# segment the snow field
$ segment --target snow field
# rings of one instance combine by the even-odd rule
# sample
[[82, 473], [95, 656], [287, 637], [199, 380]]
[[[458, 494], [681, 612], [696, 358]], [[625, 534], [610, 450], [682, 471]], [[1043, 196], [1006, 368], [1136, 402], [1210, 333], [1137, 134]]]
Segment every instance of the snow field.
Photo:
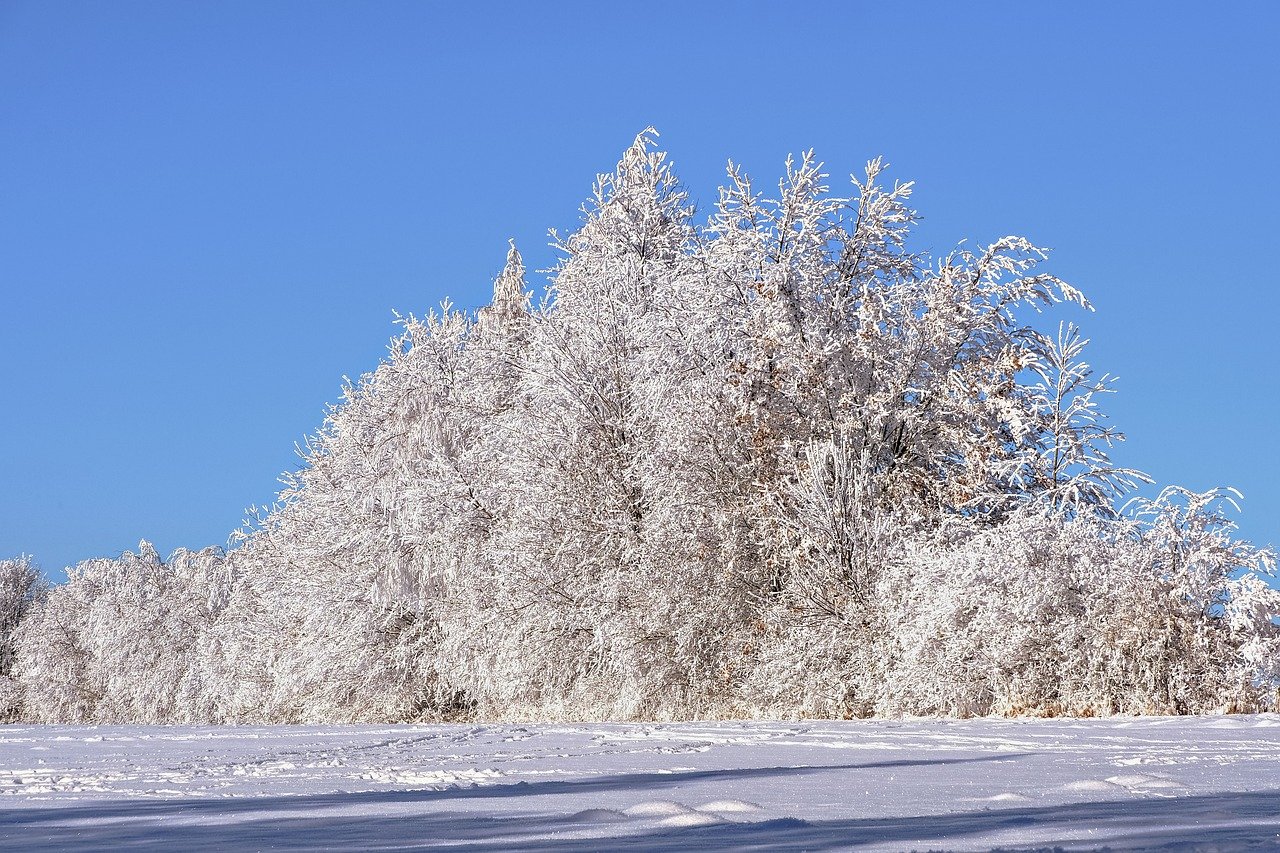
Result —
[[535, 725], [150, 727], [9, 726], [0, 729], [0, 850], [209, 849], [393, 850], [458, 846], [469, 850], [730, 849], [986, 850], [995, 849], [1280, 849], [1280, 716], [1265, 714], [1222, 718], [1115, 718], [1103, 720], [1014, 720]]

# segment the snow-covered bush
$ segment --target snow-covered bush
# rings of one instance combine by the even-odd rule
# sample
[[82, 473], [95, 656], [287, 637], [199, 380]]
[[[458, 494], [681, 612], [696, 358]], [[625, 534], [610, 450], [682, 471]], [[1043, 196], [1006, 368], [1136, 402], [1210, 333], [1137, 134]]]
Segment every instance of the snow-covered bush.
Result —
[[554, 238], [562, 256], [539, 299], [529, 292], [521, 256], [512, 246], [489, 305], [473, 315], [450, 308], [405, 319], [382, 365], [346, 388], [273, 506], [254, 518], [231, 553], [176, 554], [166, 565], [151, 551], [82, 565], [22, 622], [14, 671], [34, 719], [340, 721], [475, 717], [689, 717], [722, 715], [1075, 714], [1275, 708], [1280, 665], [1280, 595], [1268, 583], [1271, 555], [1235, 540], [1214, 496], [1172, 490], [1126, 514], [1116, 500], [1147, 478], [1112, 462], [1108, 452], [1122, 438], [1099, 408], [1111, 380], [1094, 377], [1074, 324], [1047, 335], [1023, 317], [1059, 301], [1088, 306], [1081, 292], [1042, 270], [1047, 252], [1018, 236], [932, 258], [909, 249], [911, 184], [884, 185], [884, 163], [871, 160], [846, 197], [832, 194], [813, 154], [790, 161], [772, 199], [733, 166], [709, 220], [700, 225], [671, 165], [646, 131], [597, 183], [578, 231]]
[[6, 722], [21, 716], [23, 704], [20, 687], [11, 677], [16, 658], [18, 628], [23, 619], [46, 591], [47, 585], [40, 573], [26, 555], [15, 559], [0, 559], [0, 722]]
[[1271, 572], [1271, 555], [1230, 537], [1230, 527], [1214, 509], [1215, 492], [1199, 495], [1176, 490], [1147, 505], [1155, 523], [1114, 523], [1095, 517], [1074, 517], [1025, 511], [962, 541], [912, 542], [895, 618], [908, 629], [897, 632], [901, 657], [888, 710], [923, 714], [1053, 714], [1176, 713], [1264, 709], [1274, 706], [1279, 628], [1271, 621], [1280, 610], [1280, 593], [1259, 579]]
[[37, 719], [103, 723], [138, 722], [186, 722], [213, 718], [201, 647], [220, 594], [214, 590], [223, 556], [217, 549], [175, 553], [166, 565], [148, 542], [141, 542], [138, 555], [128, 551], [117, 559], [89, 560], [70, 570], [67, 583], [52, 588], [21, 624], [17, 637], [18, 658], [12, 674], [22, 689], [26, 715]]

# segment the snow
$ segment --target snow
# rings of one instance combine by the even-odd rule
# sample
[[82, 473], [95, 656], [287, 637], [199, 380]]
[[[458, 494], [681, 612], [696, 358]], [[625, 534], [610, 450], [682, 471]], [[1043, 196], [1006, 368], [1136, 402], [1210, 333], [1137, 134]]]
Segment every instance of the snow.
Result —
[[819, 721], [616, 724], [152, 727], [0, 726], [0, 849], [25, 851], [122, 849], [363, 850], [463, 847], [468, 850], [798, 850], [1175, 849], [1231, 850], [1280, 848], [1280, 715], [1028, 720]]

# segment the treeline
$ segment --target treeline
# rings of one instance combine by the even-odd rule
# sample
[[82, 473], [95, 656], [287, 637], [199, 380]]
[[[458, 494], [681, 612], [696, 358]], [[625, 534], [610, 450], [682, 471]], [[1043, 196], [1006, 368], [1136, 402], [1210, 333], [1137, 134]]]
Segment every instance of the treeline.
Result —
[[1118, 499], [1146, 478], [1111, 463], [1106, 450], [1120, 438], [1098, 406], [1109, 385], [1081, 360], [1084, 343], [1072, 325], [1047, 335], [1018, 319], [1029, 309], [1085, 297], [1039, 267], [1046, 253], [1020, 237], [934, 259], [910, 250], [910, 184], [883, 186], [881, 161], [871, 161], [847, 198], [832, 195], [812, 154], [788, 163], [775, 198], [759, 193], [733, 165], [710, 220], [697, 225], [687, 196], [646, 131], [598, 183], [578, 231], [556, 239], [563, 256], [535, 302], [513, 246], [489, 306], [473, 316], [449, 308], [404, 320], [385, 361], [351, 387], [304, 450], [305, 464], [229, 550], [178, 551], [165, 563], [152, 548], [75, 566], [65, 584], [45, 588], [26, 559], [0, 562], [0, 712], [10, 719], [70, 722], [287, 722], [439, 719], [1173, 713], [1276, 709], [1280, 667], [1280, 594], [1261, 580], [1274, 570], [1270, 553], [1235, 539], [1220, 496], [1173, 489], [1118, 511]]

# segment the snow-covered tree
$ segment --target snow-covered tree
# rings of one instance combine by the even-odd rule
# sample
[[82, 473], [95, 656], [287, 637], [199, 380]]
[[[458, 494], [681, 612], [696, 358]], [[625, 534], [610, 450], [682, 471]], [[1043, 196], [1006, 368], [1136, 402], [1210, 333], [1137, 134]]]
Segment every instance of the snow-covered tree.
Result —
[[17, 650], [17, 632], [20, 623], [47, 590], [47, 584], [38, 570], [25, 555], [15, 559], [0, 559], [0, 722], [7, 722], [17, 717], [21, 712], [23, 705], [18, 685], [11, 677]]
[[[1070, 322], [1049, 335], [1027, 320], [1054, 303], [1088, 304], [1081, 292], [1044, 270], [1048, 252], [1016, 235], [932, 257], [912, 247], [911, 183], [885, 184], [885, 163], [873, 159], [840, 195], [812, 152], [790, 160], [772, 198], [733, 163], [711, 216], [702, 224], [653, 131], [645, 130], [597, 182], [576, 231], [552, 237], [561, 255], [543, 289], [533, 288], [513, 243], [485, 308], [404, 316], [384, 362], [345, 389], [272, 506], [256, 514], [231, 551], [179, 552], [163, 563], [153, 549], [83, 564], [50, 593], [4, 592], [26, 615], [0, 617], [12, 695], [32, 720], [334, 721], [517, 717], [1193, 712], [1276, 708], [1280, 669], [1280, 600], [1271, 553], [1235, 539], [1220, 495], [1175, 490], [1122, 508], [1116, 501], [1148, 478], [1110, 459], [1120, 435], [1100, 407], [1112, 384], [1082, 361], [1085, 340]], [[27, 564], [4, 562], [0, 577], [26, 578]]]
[[18, 658], [12, 674], [22, 689], [25, 713], [35, 718], [100, 723], [143, 722], [187, 722], [210, 719], [214, 712], [205, 700], [210, 687], [205, 681], [200, 649], [220, 595], [215, 589], [223, 556], [216, 548], [194, 553], [179, 550], [164, 563], [150, 543], [142, 541], [137, 554], [127, 552], [117, 559], [88, 560], [68, 571], [69, 581], [52, 589], [27, 616], [18, 630]]

